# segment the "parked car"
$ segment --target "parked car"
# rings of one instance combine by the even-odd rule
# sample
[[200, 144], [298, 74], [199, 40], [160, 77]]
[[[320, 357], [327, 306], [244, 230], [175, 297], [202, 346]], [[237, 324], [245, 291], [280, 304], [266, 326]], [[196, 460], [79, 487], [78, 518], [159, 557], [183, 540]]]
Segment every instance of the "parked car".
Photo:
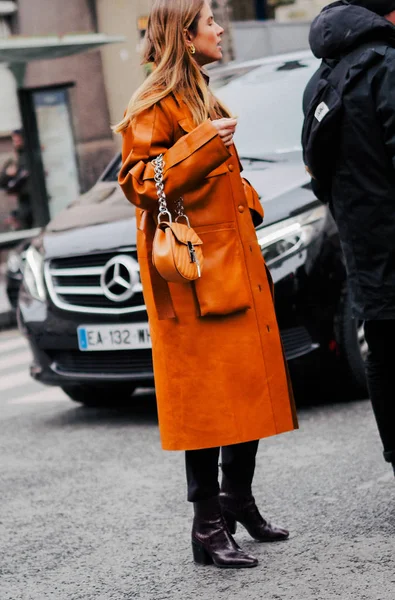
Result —
[[6, 291], [9, 303], [13, 311], [16, 311], [19, 290], [23, 277], [24, 262], [27, 248], [28, 248], [32, 240], [28, 239], [22, 242], [8, 252], [6, 266]]
[[[306, 51], [219, 69], [213, 76], [213, 85], [219, 88], [218, 93], [239, 117], [236, 141], [246, 177], [260, 193], [265, 213], [264, 223], [257, 231], [258, 240], [274, 281], [276, 310], [286, 355], [291, 365], [317, 356], [321, 362], [343, 370], [354, 387], [365, 390], [364, 357], [366, 349], [361, 324], [352, 320], [342, 256], [336, 226], [327, 207], [315, 198], [303, 166], [299, 141], [302, 119], [302, 93], [306, 83], [317, 67], [317, 61]], [[33, 354], [32, 377], [46, 384], [60, 386], [72, 399], [89, 405], [128, 400], [135, 387], [153, 386], [153, 373], [150, 336], [139, 274], [133, 208], [125, 199], [117, 183], [121, 157], [116, 156], [96, 185], [52, 221], [26, 251], [24, 275], [19, 297], [18, 316], [19, 327], [29, 341]]]

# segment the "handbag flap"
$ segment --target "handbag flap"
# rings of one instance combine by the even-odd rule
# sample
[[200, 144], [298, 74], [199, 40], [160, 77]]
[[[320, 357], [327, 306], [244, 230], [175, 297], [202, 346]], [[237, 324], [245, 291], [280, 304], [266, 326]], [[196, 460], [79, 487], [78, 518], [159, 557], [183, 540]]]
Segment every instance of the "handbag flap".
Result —
[[163, 222], [158, 226], [163, 230], [169, 227], [172, 231], [178, 242], [187, 245], [190, 241], [194, 246], [198, 245], [202, 245], [203, 243], [192, 227], [188, 227], [186, 224], [174, 222], [170, 223], [166, 221], [167, 222]]

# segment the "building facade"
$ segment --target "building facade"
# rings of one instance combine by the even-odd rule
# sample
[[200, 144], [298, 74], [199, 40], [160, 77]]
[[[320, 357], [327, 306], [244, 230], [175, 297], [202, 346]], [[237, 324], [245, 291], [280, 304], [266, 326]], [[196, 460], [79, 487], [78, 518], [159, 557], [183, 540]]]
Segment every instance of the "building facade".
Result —
[[[151, 0], [95, 0], [98, 30], [107, 34], [121, 35], [125, 36], [125, 42], [104, 48], [101, 52], [103, 74], [107, 93], [109, 112], [109, 122], [114, 124], [120, 121], [132, 94], [144, 78], [144, 70], [141, 64], [140, 49], [146, 25], [146, 21], [151, 7]], [[120, 140], [118, 135], [115, 142], [119, 148]]]
[[266, 0], [229, 0], [230, 7], [232, 12], [232, 20], [239, 21], [254, 20], [258, 18], [263, 18], [267, 15], [265, 14], [266, 6]]
[[[57, 85], [72, 84], [69, 90], [70, 110], [72, 119], [74, 142], [78, 171], [78, 189], [83, 192], [90, 188], [112, 158], [120, 144], [119, 135], [114, 138], [110, 126], [120, 120], [131, 94], [143, 79], [144, 73], [139, 63], [138, 47], [141, 36], [138, 19], [149, 12], [150, 0], [109, 1], [99, 0], [50, 0], [18, 0], [18, 2], [0, 2], [0, 6], [13, 4], [17, 9], [0, 20], [0, 36], [6, 37], [11, 34], [26, 39], [77, 34], [103, 33], [112, 32], [125, 35], [125, 43], [115, 45], [106, 52], [92, 51], [65, 58], [31, 61], [26, 64], [26, 68], [16, 67], [19, 87], [31, 89]], [[7, 102], [11, 99], [15, 115], [8, 109], [9, 117], [2, 115], [4, 123], [0, 122], [0, 168], [12, 155], [10, 132], [20, 124], [17, 98], [15, 88], [12, 94], [7, 93]], [[0, 190], [0, 233], [7, 231], [8, 216], [16, 208], [17, 199]], [[10, 72], [0, 63], [0, 76], [4, 70], [3, 80], [16, 84]], [[1, 106], [5, 109], [5, 100]]]
[[[78, 161], [81, 191], [84, 191], [91, 186], [114, 153], [114, 144], [111, 131], [108, 104], [103, 72], [102, 59], [99, 51], [54, 60], [34, 61], [27, 65], [24, 86], [30, 88], [71, 82], [74, 86], [70, 92], [70, 99]], [[17, 14], [13, 24], [14, 33], [26, 36], [31, 36], [85, 32], [94, 33], [98, 31], [94, 4], [89, 0], [69, 0], [65, 2], [58, 0], [34, 0], [19, 0]]]

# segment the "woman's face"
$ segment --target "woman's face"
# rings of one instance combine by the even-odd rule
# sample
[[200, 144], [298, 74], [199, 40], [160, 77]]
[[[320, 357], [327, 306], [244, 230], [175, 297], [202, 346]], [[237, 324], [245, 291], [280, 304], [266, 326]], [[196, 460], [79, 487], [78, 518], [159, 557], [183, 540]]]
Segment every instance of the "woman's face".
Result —
[[220, 60], [222, 58], [221, 37], [224, 31], [224, 29], [215, 22], [214, 17], [209, 2], [206, 0], [206, 1], [201, 11], [196, 36], [190, 35], [190, 39], [196, 50], [194, 57], [197, 63], [201, 66]]

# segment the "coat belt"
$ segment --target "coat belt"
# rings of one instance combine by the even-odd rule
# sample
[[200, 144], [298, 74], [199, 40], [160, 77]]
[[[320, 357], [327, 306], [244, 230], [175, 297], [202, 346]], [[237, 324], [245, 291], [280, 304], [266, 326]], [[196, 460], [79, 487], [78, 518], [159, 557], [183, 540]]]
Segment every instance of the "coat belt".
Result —
[[147, 257], [149, 275], [154, 302], [159, 320], [171, 319], [176, 317], [168, 283], [159, 274], [152, 261], [152, 243], [156, 228], [157, 221], [153, 214], [146, 211], [140, 211], [139, 227], [145, 232], [145, 253]]
[[152, 256], [148, 258], [149, 270], [154, 301], [159, 321], [160, 320], [171, 319], [176, 317], [170, 292], [168, 284], [159, 274], [153, 264]]

